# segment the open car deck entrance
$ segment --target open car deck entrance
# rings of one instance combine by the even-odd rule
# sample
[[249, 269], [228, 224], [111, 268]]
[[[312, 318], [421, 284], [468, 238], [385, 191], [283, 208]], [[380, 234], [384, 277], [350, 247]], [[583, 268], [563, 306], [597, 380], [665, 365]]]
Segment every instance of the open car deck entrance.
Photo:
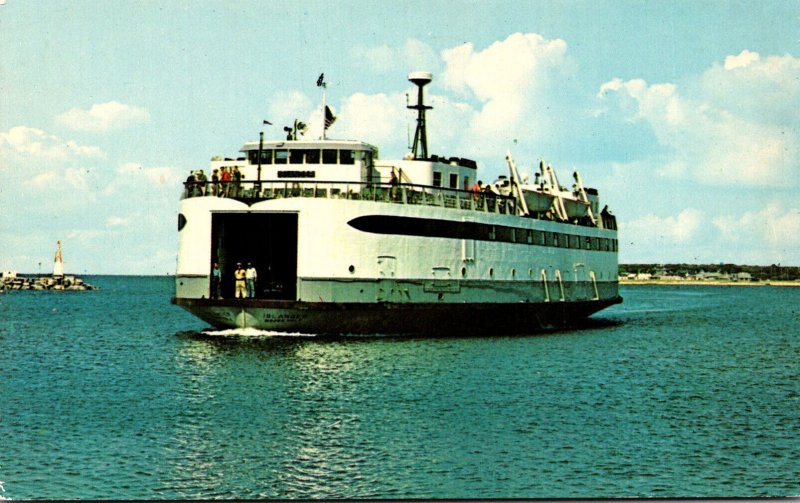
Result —
[[212, 245], [210, 271], [215, 261], [219, 264], [221, 272], [221, 294], [223, 298], [233, 298], [235, 294], [235, 271], [239, 262], [246, 269], [249, 262], [256, 268], [257, 276], [255, 298], [270, 299], [295, 300], [297, 285], [297, 260], [298, 214], [285, 212], [264, 212], [244, 213], [213, 213], [212, 218]]

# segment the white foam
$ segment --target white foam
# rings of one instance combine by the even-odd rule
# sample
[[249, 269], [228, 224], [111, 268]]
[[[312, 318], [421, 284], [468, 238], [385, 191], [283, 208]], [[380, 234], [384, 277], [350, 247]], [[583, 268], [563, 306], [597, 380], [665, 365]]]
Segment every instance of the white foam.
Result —
[[254, 337], [258, 338], [265, 337], [315, 337], [317, 334], [312, 334], [296, 332], [285, 332], [264, 330], [248, 327], [246, 328], [236, 328], [220, 330], [206, 330], [202, 331], [202, 335], [214, 336], [237, 337]]

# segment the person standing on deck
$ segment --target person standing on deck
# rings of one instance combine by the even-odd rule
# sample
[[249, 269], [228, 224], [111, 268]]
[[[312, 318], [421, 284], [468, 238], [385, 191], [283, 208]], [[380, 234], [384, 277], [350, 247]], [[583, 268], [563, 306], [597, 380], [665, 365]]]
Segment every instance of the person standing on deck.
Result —
[[237, 263], [237, 268], [234, 273], [235, 281], [235, 298], [246, 298], [247, 295], [245, 278], [246, 280], [246, 270], [243, 268], [241, 263]]
[[247, 298], [255, 298], [255, 285], [257, 277], [257, 272], [254, 266], [250, 263], [248, 263], [248, 267], [246, 271], [246, 280]]
[[221, 168], [222, 172], [221, 174], [222, 188], [221, 195], [224, 197], [230, 197], [230, 191], [231, 191], [230, 187], [232, 179], [230, 169], [231, 168], [223, 167]]
[[471, 190], [473, 194], [473, 199], [477, 201], [478, 200], [480, 195], [483, 190], [483, 185], [481, 180], [478, 180], [471, 188]]
[[216, 299], [220, 299], [221, 272], [218, 263], [214, 262], [212, 270], [211, 296], [211, 298]]
[[218, 195], [219, 191], [219, 171], [218, 169], [214, 169], [212, 174], [211, 181], [211, 194], [214, 196]]
[[232, 168], [233, 192], [230, 197], [242, 197], [241, 189], [242, 175], [237, 165]]
[[391, 199], [397, 201], [399, 193], [398, 190], [398, 186], [399, 182], [394, 169], [392, 167], [390, 180], [389, 185], [390, 183], [390, 193]]
[[196, 178], [194, 171], [190, 171], [190, 173], [186, 180], [184, 184], [186, 188], [185, 197], [192, 197], [196, 194], [194, 194]]
[[205, 196], [207, 192], [207, 184], [208, 180], [203, 170], [199, 170], [196, 175], [196, 177], [200, 195]]

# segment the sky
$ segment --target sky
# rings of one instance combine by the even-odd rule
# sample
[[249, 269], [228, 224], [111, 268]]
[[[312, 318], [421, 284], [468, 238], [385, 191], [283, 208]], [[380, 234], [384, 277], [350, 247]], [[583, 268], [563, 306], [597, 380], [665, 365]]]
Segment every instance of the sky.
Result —
[[327, 136], [366, 141], [379, 147], [382, 159], [402, 158], [415, 117], [406, 107], [410, 71], [431, 71], [434, 80], [427, 88], [429, 153], [477, 159], [484, 182], [506, 173], [505, 153], [510, 150], [522, 172], [532, 173], [541, 158], [552, 165], [565, 185], [575, 168], [619, 219], [621, 263], [722, 263], [800, 266], [800, 1], [537, 1], [533, 0], [469, 1], [181, 1], [0, 0], [0, 270], [50, 273], [57, 240], [62, 242], [67, 274], [174, 274], [177, 254], [177, 218], [181, 184], [191, 170], [207, 168], [212, 155], [235, 156], [246, 141], [257, 140], [264, 118], [276, 124], [265, 130], [266, 138], [281, 139], [282, 127], [297, 118], [315, 124], [321, 98], [316, 77], [325, 72], [328, 100], [338, 117]]

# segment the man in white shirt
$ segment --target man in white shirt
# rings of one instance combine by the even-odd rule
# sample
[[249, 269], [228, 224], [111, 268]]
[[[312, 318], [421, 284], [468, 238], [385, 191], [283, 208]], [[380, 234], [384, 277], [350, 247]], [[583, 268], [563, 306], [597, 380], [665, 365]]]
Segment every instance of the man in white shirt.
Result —
[[246, 278], [247, 298], [255, 298], [255, 285], [257, 277], [257, 272], [255, 268], [252, 263], [248, 263], [248, 267], [246, 270]]

